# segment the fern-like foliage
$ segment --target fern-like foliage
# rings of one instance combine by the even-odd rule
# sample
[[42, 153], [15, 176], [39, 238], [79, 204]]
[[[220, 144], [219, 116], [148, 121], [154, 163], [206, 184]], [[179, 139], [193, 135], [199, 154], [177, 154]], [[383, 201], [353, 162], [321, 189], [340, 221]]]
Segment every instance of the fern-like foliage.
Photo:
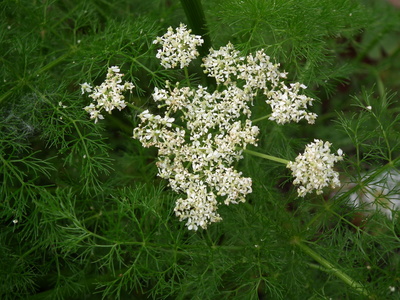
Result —
[[[135, 0], [105, 1], [79, 0], [57, 1], [21, 1], [5, 0], [0, 2], [0, 208], [0, 299], [342, 299], [399, 299], [400, 200], [399, 179], [400, 151], [398, 101], [400, 58], [399, 12], [387, 1], [326, 1], [204, 0], [197, 3], [204, 11], [205, 19], [198, 21], [182, 7], [182, 1]], [[313, 138], [329, 140], [346, 154], [336, 169], [341, 175], [342, 187], [298, 199], [289, 171], [282, 165], [249, 155], [234, 166], [253, 181], [253, 190], [244, 203], [218, 207], [224, 221], [210, 225], [207, 230], [189, 231], [175, 215], [174, 204], [179, 197], [157, 174], [157, 149], [143, 147], [132, 136], [142, 111], [148, 109], [156, 114], [162, 111], [151, 98], [154, 88], [165, 88], [165, 81], [208, 85], [211, 91], [217, 85], [202, 74], [200, 58], [188, 67], [189, 75], [177, 70], [166, 70], [155, 57], [157, 45], [152, 42], [169, 28], [192, 23], [208, 33], [208, 44], [216, 50], [230, 42], [245, 56], [261, 49], [288, 74], [287, 82], [303, 82], [308, 86], [307, 95], [318, 100], [311, 110], [320, 116], [314, 126], [299, 124], [283, 126], [267, 121], [264, 117], [269, 113], [262, 95], [256, 95], [252, 108], [252, 119], [265, 119], [257, 123], [260, 129], [258, 145], [262, 152], [292, 161]], [[124, 110], [104, 115], [105, 119], [95, 125], [83, 108], [93, 100], [82, 94], [80, 84], [87, 82], [97, 85], [104, 81], [108, 67], [119, 65], [125, 79], [137, 87], [124, 97], [128, 105]]]

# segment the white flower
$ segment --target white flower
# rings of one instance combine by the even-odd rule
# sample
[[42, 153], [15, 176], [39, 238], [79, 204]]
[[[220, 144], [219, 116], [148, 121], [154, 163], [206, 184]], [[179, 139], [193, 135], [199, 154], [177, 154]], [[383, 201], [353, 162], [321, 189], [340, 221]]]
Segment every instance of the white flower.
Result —
[[[197, 88], [181, 87], [177, 82], [174, 87], [167, 81], [164, 88], [155, 88], [152, 96], [159, 109], [165, 109], [164, 114], [156, 115], [146, 110], [139, 115], [141, 122], [134, 130], [133, 137], [139, 140], [144, 147], [158, 147], [158, 176], [168, 180], [173, 191], [186, 194], [186, 198], [180, 198], [176, 203], [175, 212], [182, 222], [184, 219], [189, 230], [205, 229], [209, 224], [223, 219], [217, 212], [218, 206], [222, 203], [226, 205], [244, 202], [247, 194], [252, 193], [252, 179], [244, 177], [232, 166], [242, 158], [242, 153], [248, 144], [256, 145], [259, 128], [252, 125], [250, 106], [257, 95], [264, 95], [272, 110], [270, 119], [281, 124], [292, 121], [297, 122], [304, 119], [312, 124], [317, 115], [306, 111], [314, 100], [299, 93], [306, 86], [296, 83], [286, 86], [283, 80], [287, 74], [279, 70], [279, 64], [273, 64], [263, 49], [245, 57], [229, 43], [218, 50], [211, 49], [209, 55], [203, 59], [204, 72], [215, 79], [218, 86], [212, 93], [200, 84]], [[170, 27], [165, 35], [156, 39], [153, 43], [162, 45], [157, 54], [165, 68], [186, 67], [198, 54], [196, 47], [204, 43], [200, 36], [191, 35], [182, 23], [175, 31]], [[335, 175], [332, 170], [326, 178], [334, 177], [331, 185], [336, 184]], [[319, 193], [325, 183], [315, 183], [313, 179]], [[303, 168], [292, 166], [298, 171]], [[324, 161], [326, 166], [330, 166], [328, 161]], [[311, 183], [305, 182], [308, 189]], [[304, 194], [309, 191], [305, 188]]]
[[218, 50], [210, 49], [210, 53], [203, 60], [202, 68], [203, 67], [205, 68], [204, 73], [208, 74], [209, 77], [214, 77], [217, 83], [228, 84], [233, 80], [232, 76], [237, 76], [239, 64], [245, 59], [239, 56], [240, 52], [234, 49], [234, 47], [230, 42], [224, 47], [222, 47]]
[[87, 92], [92, 93], [89, 95], [96, 103], [92, 103], [88, 106], [84, 107], [84, 110], [90, 114], [90, 118], [95, 120], [95, 123], [97, 123], [98, 119], [105, 119], [101, 113], [102, 110], [104, 110], [110, 114], [115, 108], [122, 111], [126, 106], [125, 97], [121, 94], [127, 90], [132, 90], [135, 86], [130, 82], [126, 82], [122, 85], [122, 78], [123, 74], [119, 73], [120, 72], [120, 68], [116, 66], [111, 66], [113, 67], [108, 68], [106, 79], [100, 86], [96, 86], [93, 88], [87, 83], [81, 84], [82, 93]]
[[64, 108], [68, 108], [66, 107], [68, 106], [64, 105], [63, 104], [60, 100], [59, 103], [58, 103], [60, 107]]
[[161, 60], [161, 65], [166, 68], [174, 68], [179, 65], [180, 69], [190, 65], [188, 64], [200, 54], [195, 47], [202, 45], [204, 41], [201, 37], [202, 36], [190, 34], [192, 30], [187, 30], [186, 25], [180, 23], [180, 27], [176, 28], [176, 34], [172, 27], [169, 27], [167, 33], [161, 37], [157, 37], [153, 42], [155, 44], [161, 44], [163, 49], [158, 49], [156, 57]]
[[247, 82], [243, 88], [251, 90], [259, 89], [264, 91], [265, 95], [268, 91], [277, 87], [281, 84], [281, 78], [286, 78], [287, 73], [279, 71], [279, 64], [274, 64], [270, 61], [270, 57], [266, 55], [263, 49], [257, 52], [254, 56], [251, 54], [246, 57], [246, 64], [241, 65], [239, 68], [240, 72], [238, 78], [243, 79]]
[[91, 85], [86, 82], [82, 84], [81, 83], [81, 88], [82, 94], [86, 93], [90, 93], [92, 90], [92, 89]]
[[307, 120], [309, 124], [314, 124], [317, 117], [316, 113], [311, 113], [306, 111], [307, 107], [312, 105], [313, 99], [308, 97], [304, 95], [299, 95], [300, 88], [304, 89], [307, 87], [299, 83], [290, 84], [290, 87], [288, 87], [282, 83], [280, 89], [268, 92], [267, 91], [267, 96], [270, 98], [265, 102], [270, 105], [272, 109], [272, 113], [269, 119], [275, 121], [279, 124], [284, 124], [292, 121], [297, 122], [303, 119]]
[[304, 118], [310, 124], [314, 123], [318, 115], [306, 111], [309, 106], [312, 106], [313, 99], [299, 93], [301, 89], [306, 89], [305, 85], [298, 83], [293, 83], [288, 86], [282, 81], [288, 74], [279, 70], [279, 64], [272, 63], [269, 56], [265, 53], [263, 49], [256, 52], [255, 55], [251, 54], [246, 57], [240, 56], [240, 52], [236, 50], [232, 44], [228, 43], [225, 47], [222, 47], [218, 50], [211, 49], [209, 55], [203, 59], [204, 72], [210, 77], [215, 77], [217, 84], [232, 85], [239, 86], [246, 93], [253, 97], [260, 91], [267, 97], [266, 103], [270, 105], [272, 110], [269, 120], [277, 122], [279, 124], [284, 124], [292, 121], [298, 122]]
[[[195, 89], [177, 86], [173, 89], [168, 82], [164, 89], [155, 89], [153, 97], [167, 112], [163, 115], [153, 115], [147, 110], [140, 114], [141, 124], [134, 131], [134, 135], [145, 147], [156, 146], [158, 150], [158, 176], [169, 180], [169, 185], [174, 191], [186, 194], [186, 198], [179, 199], [176, 204], [175, 213], [182, 221], [186, 219], [186, 225], [189, 230], [205, 229], [211, 223], [216, 222], [222, 219], [217, 212], [220, 199], [226, 204], [244, 202], [246, 195], [252, 192], [252, 182], [251, 178], [242, 177], [241, 173], [235, 170], [231, 165], [242, 158], [242, 151], [249, 144], [256, 144], [259, 131], [258, 127], [253, 126], [249, 118], [251, 114], [249, 106], [253, 97], [234, 85], [227, 86], [225, 90], [209, 93], [206, 87], [199, 86]], [[179, 111], [180, 118], [184, 123], [182, 128], [171, 123], [176, 120], [169, 115]], [[243, 115], [248, 118], [242, 120]]]
[[176, 204], [175, 209], [176, 216], [178, 216], [182, 222], [182, 220], [187, 220], [186, 225], [189, 230], [197, 230], [199, 227], [206, 228], [208, 223], [217, 222], [222, 219], [218, 213], [216, 212], [217, 210], [218, 203], [216, 199], [216, 195], [208, 190], [206, 186], [200, 183], [195, 182], [191, 182], [186, 190], [187, 198], [183, 199], [181, 198], [177, 200]]
[[92, 102], [90, 105], [85, 107], [84, 110], [90, 114], [90, 119], [94, 119], [96, 124], [98, 121], [98, 119], [104, 119], [104, 116], [100, 114], [100, 110], [97, 110], [94, 104]]
[[112, 75], [111, 76], [115, 73], [119, 73], [120, 72], [120, 68], [117, 66], [113, 66], [108, 69], [108, 74]]
[[295, 178], [293, 183], [296, 185], [300, 185], [297, 190], [300, 197], [303, 197], [315, 189], [317, 194], [321, 194], [323, 188], [329, 186], [333, 188], [340, 185], [339, 174], [333, 170], [334, 163], [343, 159], [343, 152], [340, 150], [337, 155], [331, 153], [330, 150], [331, 143], [315, 139], [314, 142], [307, 145], [304, 153], [297, 156], [294, 162], [289, 162], [286, 167], [292, 170], [292, 174]]

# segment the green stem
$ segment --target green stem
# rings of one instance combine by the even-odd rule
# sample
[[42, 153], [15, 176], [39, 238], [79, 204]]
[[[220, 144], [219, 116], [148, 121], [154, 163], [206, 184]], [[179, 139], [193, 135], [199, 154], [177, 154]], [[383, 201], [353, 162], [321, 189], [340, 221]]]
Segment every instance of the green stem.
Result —
[[293, 243], [299, 247], [302, 251], [311, 257], [325, 268], [326, 268], [327, 272], [331, 273], [340, 279], [355, 290], [360, 294], [368, 297], [370, 296], [368, 292], [363, 285], [359, 283], [353, 279], [348, 275], [339, 269], [334, 266], [334, 265], [314, 251], [306, 245], [297, 237], [293, 238]]
[[268, 155], [261, 153], [246, 149], [244, 149], [244, 152], [254, 156], [256, 156], [273, 161], [287, 165], [289, 162], [289, 160], [284, 159], [273, 156]]
[[271, 115], [272, 114], [268, 114], [268, 115], [258, 118], [254, 120], [252, 120], [252, 122], [253, 124], [263, 120], [268, 119]]
[[142, 112], [145, 110], [141, 108], [134, 105], [135, 104], [129, 103], [127, 101], [126, 106], [127, 106], [133, 109], [139, 111], [137, 112]]
[[184, 70], [185, 76], [187, 83], [188, 86], [191, 87], [189, 75], [188, 70], [188, 69], [185, 65]]

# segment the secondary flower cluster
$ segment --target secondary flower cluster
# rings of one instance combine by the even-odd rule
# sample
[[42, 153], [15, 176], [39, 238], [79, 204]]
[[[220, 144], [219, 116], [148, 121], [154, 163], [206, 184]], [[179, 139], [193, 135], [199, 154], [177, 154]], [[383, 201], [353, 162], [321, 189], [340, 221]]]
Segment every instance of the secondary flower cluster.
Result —
[[[242, 150], [249, 144], [256, 144], [259, 129], [251, 123], [250, 119], [241, 120], [241, 116], [250, 117], [251, 112], [248, 105], [252, 98], [236, 86], [229, 86], [226, 90], [210, 92], [205, 87], [199, 86], [195, 89], [177, 86], [173, 87], [167, 81], [165, 89], [155, 89], [152, 98], [166, 108], [165, 116], [153, 115], [147, 110], [140, 114], [141, 123], [134, 131], [134, 137], [140, 140], [144, 147], [156, 146], [159, 150], [158, 166], [159, 176], [169, 180], [169, 184], [174, 191], [186, 194], [186, 198], [181, 198], [176, 202], [175, 213], [181, 220], [185, 220], [189, 230], [196, 230], [200, 227], [207, 228], [208, 224], [222, 220], [217, 210], [219, 204], [218, 197], [224, 198], [224, 204], [244, 202], [246, 195], [252, 191], [250, 178], [242, 177], [240, 172], [236, 171], [231, 165], [242, 157]], [[174, 125], [175, 118], [170, 115], [178, 111], [184, 121], [183, 127]]]
[[122, 78], [123, 74], [119, 73], [120, 71], [119, 67], [113, 66], [108, 69], [106, 80], [99, 86], [95, 86], [93, 89], [90, 84], [86, 83], [81, 84], [82, 94], [86, 93], [90, 93], [89, 97], [96, 101], [83, 109], [90, 114], [90, 118], [95, 120], [95, 123], [97, 123], [98, 119], [104, 119], [104, 117], [101, 113], [103, 109], [110, 114], [112, 110], [116, 108], [119, 110], [121, 110], [126, 107], [126, 103], [122, 94], [125, 90], [132, 90], [135, 86], [130, 82], [126, 82], [122, 85]]
[[195, 47], [202, 45], [204, 41], [200, 36], [191, 34], [191, 30], [187, 30], [186, 25], [180, 23], [180, 27], [176, 28], [176, 34], [171, 26], [169, 27], [167, 33], [161, 37], [157, 37], [153, 42], [155, 44], [161, 44], [163, 49], [158, 49], [157, 58], [161, 60], [161, 65], [167, 68], [174, 68], [179, 65], [181, 69], [188, 66], [191, 61], [196, 58], [200, 54]]
[[211, 49], [209, 55], [203, 59], [204, 72], [210, 77], [214, 77], [218, 84], [229, 85], [233, 84], [238, 85], [242, 80], [242, 87], [245, 92], [255, 96], [260, 90], [266, 97], [266, 103], [271, 106], [272, 112], [269, 119], [280, 124], [284, 124], [292, 121], [297, 122], [303, 119], [307, 120], [309, 124], [314, 124], [317, 114], [305, 111], [311, 105], [314, 99], [301, 94], [299, 90], [307, 88], [305, 85], [298, 83], [291, 84], [287, 86], [282, 79], [286, 77], [287, 73], [279, 71], [279, 64], [273, 64], [270, 59], [263, 50], [256, 51], [255, 55], [251, 54], [246, 57], [240, 55], [239, 51], [235, 50], [233, 44], [229, 43], [218, 50]]
[[317, 194], [321, 194], [323, 188], [329, 186], [333, 188], [340, 185], [339, 174], [333, 170], [334, 163], [343, 159], [343, 153], [341, 149], [337, 150], [337, 155], [331, 153], [330, 149], [331, 143], [315, 139], [314, 142], [307, 145], [304, 153], [297, 156], [294, 162], [290, 162], [287, 164], [287, 168], [291, 169], [293, 177], [295, 177], [294, 184], [299, 186], [297, 191], [299, 196], [303, 197], [315, 189]]

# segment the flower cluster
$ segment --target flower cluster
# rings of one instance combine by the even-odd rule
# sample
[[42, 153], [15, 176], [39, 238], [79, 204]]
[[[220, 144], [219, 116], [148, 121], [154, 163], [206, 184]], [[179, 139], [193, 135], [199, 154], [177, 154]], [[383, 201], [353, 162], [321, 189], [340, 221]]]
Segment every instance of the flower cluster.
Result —
[[[204, 72], [215, 79], [217, 84], [216, 90], [211, 92], [201, 85], [196, 88], [181, 87], [179, 83], [172, 85], [167, 81], [164, 89], [155, 88], [152, 98], [165, 110], [163, 115], [154, 115], [147, 110], [140, 114], [141, 123], [134, 131], [134, 136], [146, 147], [154, 146], [158, 148], [158, 175], [168, 180], [170, 186], [174, 191], [186, 194], [186, 198], [181, 198], [176, 202], [175, 213], [182, 220], [186, 220], [186, 226], [191, 230], [206, 228], [208, 224], [222, 220], [217, 211], [221, 199], [226, 204], [244, 202], [246, 195], [252, 192], [252, 181], [233, 168], [233, 164], [242, 158], [242, 152], [248, 144], [256, 145], [259, 129], [250, 122], [250, 107], [256, 96], [262, 93], [266, 98], [266, 102], [273, 109], [269, 119], [281, 124], [293, 121], [298, 122], [303, 119], [312, 124], [318, 115], [305, 111], [312, 105], [313, 99], [301, 94], [300, 90], [307, 88], [298, 82], [287, 86], [283, 81], [287, 74], [279, 70], [279, 64], [273, 64], [263, 49], [245, 57], [230, 43], [218, 50], [210, 49], [210, 54], [203, 59]], [[162, 45], [162, 49], [158, 50], [157, 56], [165, 68], [186, 67], [198, 54], [196, 47], [203, 43], [202, 37], [191, 34], [182, 23], [175, 31], [170, 27], [164, 36], [157, 38], [154, 42]], [[311, 178], [318, 191], [322, 188], [323, 184], [316, 185]], [[311, 184], [306, 182], [309, 186], [307, 191], [311, 190]]]
[[[160, 103], [160, 107], [166, 107], [166, 112], [164, 116], [154, 115], [147, 110], [140, 114], [141, 124], [134, 131], [134, 137], [140, 140], [144, 147], [156, 146], [159, 150], [158, 166], [159, 176], [169, 180], [169, 184], [174, 191], [186, 194], [186, 198], [181, 198], [176, 202], [175, 213], [181, 220], [185, 220], [189, 230], [196, 230], [200, 227], [206, 228], [208, 224], [222, 220], [217, 212], [218, 204], [218, 197], [223, 198], [226, 205], [245, 201], [245, 196], [252, 191], [250, 178], [242, 177], [241, 173], [235, 170], [231, 165], [242, 157], [242, 150], [249, 144], [256, 144], [259, 129], [251, 124], [249, 104], [251, 97], [235, 86], [229, 86], [226, 90], [210, 92], [205, 87], [199, 86], [195, 89], [177, 86], [173, 87], [167, 82], [164, 89], [155, 89], [153, 99]], [[175, 119], [169, 115], [178, 111], [185, 123], [182, 127], [174, 124]], [[247, 116], [247, 120], [241, 120], [243, 116]]]
[[303, 119], [307, 120], [308, 124], [314, 124], [317, 117], [315, 113], [306, 112], [307, 105], [312, 106], [312, 101], [315, 100], [304, 95], [299, 95], [300, 88], [304, 89], [307, 87], [304, 85], [299, 83], [290, 84], [290, 87], [289, 87], [281, 83], [281, 89], [276, 91], [272, 91], [267, 94], [270, 98], [265, 102], [270, 105], [272, 109], [272, 113], [269, 119], [275, 121], [279, 124], [287, 123], [292, 121], [297, 122]]
[[99, 119], [104, 119], [104, 117], [101, 113], [103, 109], [110, 114], [112, 110], [116, 108], [119, 110], [121, 110], [126, 107], [126, 103], [122, 94], [125, 90], [132, 90], [135, 86], [130, 82], [126, 82], [122, 85], [122, 78], [123, 74], [119, 73], [120, 71], [119, 67], [113, 66], [108, 69], [106, 79], [100, 86], [96, 86], [93, 88], [90, 84], [86, 83], [81, 84], [82, 94], [86, 93], [90, 93], [89, 97], [96, 101], [83, 109], [90, 114], [90, 119], [94, 119], [96, 124]]
[[242, 90], [254, 96], [260, 91], [266, 96], [266, 103], [271, 106], [272, 112], [269, 119], [280, 124], [284, 124], [292, 121], [297, 122], [303, 119], [307, 120], [309, 124], [313, 124], [317, 116], [315, 113], [307, 112], [308, 106], [312, 106], [313, 99], [304, 95], [300, 94], [300, 89], [306, 89], [305, 85], [298, 83], [294, 83], [288, 86], [281, 80], [286, 78], [287, 73], [279, 71], [279, 64], [272, 64], [269, 56], [265, 54], [264, 50], [257, 51], [255, 55], [251, 54], [246, 57], [240, 55], [240, 54], [230, 42], [226, 46], [222, 47], [218, 50], [211, 49], [209, 55], [203, 59], [204, 72], [210, 77], [214, 77], [218, 84], [228, 85], [235, 84], [239, 81], [243, 82]]
[[295, 177], [294, 184], [299, 186], [297, 191], [299, 196], [303, 197], [315, 189], [317, 194], [321, 194], [323, 188], [329, 186], [333, 188], [340, 185], [339, 174], [333, 170], [334, 163], [343, 159], [343, 152], [340, 148], [337, 152], [338, 155], [332, 154], [330, 150], [331, 143], [315, 139], [314, 142], [307, 145], [304, 153], [297, 156], [294, 162], [290, 162], [287, 164], [287, 168], [291, 169], [293, 177]]
[[191, 34], [191, 30], [187, 30], [186, 25], [180, 23], [180, 27], [176, 28], [176, 34], [171, 26], [169, 27], [167, 33], [161, 37], [157, 37], [153, 42], [155, 44], [161, 44], [163, 49], [158, 49], [157, 58], [161, 60], [161, 65], [166, 68], [174, 68], [179, 65], [181, 69], [188, 66], [191, 61], [196, 58], [200, 54], [195, 47], [202, 45], [204, 41], [200, 36]]
[[[264, 95], [272, 110], [269, 119], [281, 124], [304, 119], [311, 125], [318, 115], [306, 111], [314, 100], [299, 92], [307, 87], [299, 83], [285, 84], [286, 73], [279, 71], [279, 64], [274, 64], [263, 50], [242, 57], [230, 42], [218, 50], [210, 49], [210, 54], [203, 59], [204, 72], [216, 80], [217, 86], [214, 91], [209, 91], [206, 87], [199, 85], [195, 88], [166, 82], [164, 88], [155, 88], [152, 97], [163, 112], [155, 115], [146, 109], [139, 115], [141, 122], [133, 132], [133, 137], [139, 140], [144, 147], [155, 146], [158, 150], [158, 176], [168, 180], [170, 188], [187, 196], [176, 201], [175, 213], [181, 221], [185, 221], [189, 230], [205, 229], [211, 223], [222, 220], [217, 211], [219, 205], [244, 202], [246, 195], [252, 192], [252, 179], [245, 177], [232, 166], [242, 158], [242, 154], [247, 145], [256, 145], [259, 128], [252, 125], [250, 107], [258, 95]], [[293, 184], [301, 184], [297, 191], [301, 197], [315, 189], [320, 193], [324, 187], [329, 185], [333, 187], [339, 184], [338, 173], [333, 171], [333, 164], [342, 159], [342, 153], [340, 149], [337, 156], [330, 153], [330, 143], [316, 140], [307, 146], [304, 154], [297, 157], [295, 161], [287, 164], [296, 178]], [[153, 43], [163, 45], [156, 55], [161, 61], [164, 68], [185, 67], [200, 54], [195, 48], [203, 43], [202, 38], [193, 34], [182, 24], [175, 31], [170, 27], [165, 35], [156, 39]], [[118, 67], [110, 67], [108, 71], [106, 81], [99, 86], [92, 88], [87, 82], [81, 85], [82, 93], [88, 92], [96, 102], [84, 108], [96, 122], [103, 117], [100, 112], [104, 110], [110, 113], [115, 108], [122, 110], [126, 105], [122, 92], [135, 87], [129, 82], [122, 84], [122, 76]]]

